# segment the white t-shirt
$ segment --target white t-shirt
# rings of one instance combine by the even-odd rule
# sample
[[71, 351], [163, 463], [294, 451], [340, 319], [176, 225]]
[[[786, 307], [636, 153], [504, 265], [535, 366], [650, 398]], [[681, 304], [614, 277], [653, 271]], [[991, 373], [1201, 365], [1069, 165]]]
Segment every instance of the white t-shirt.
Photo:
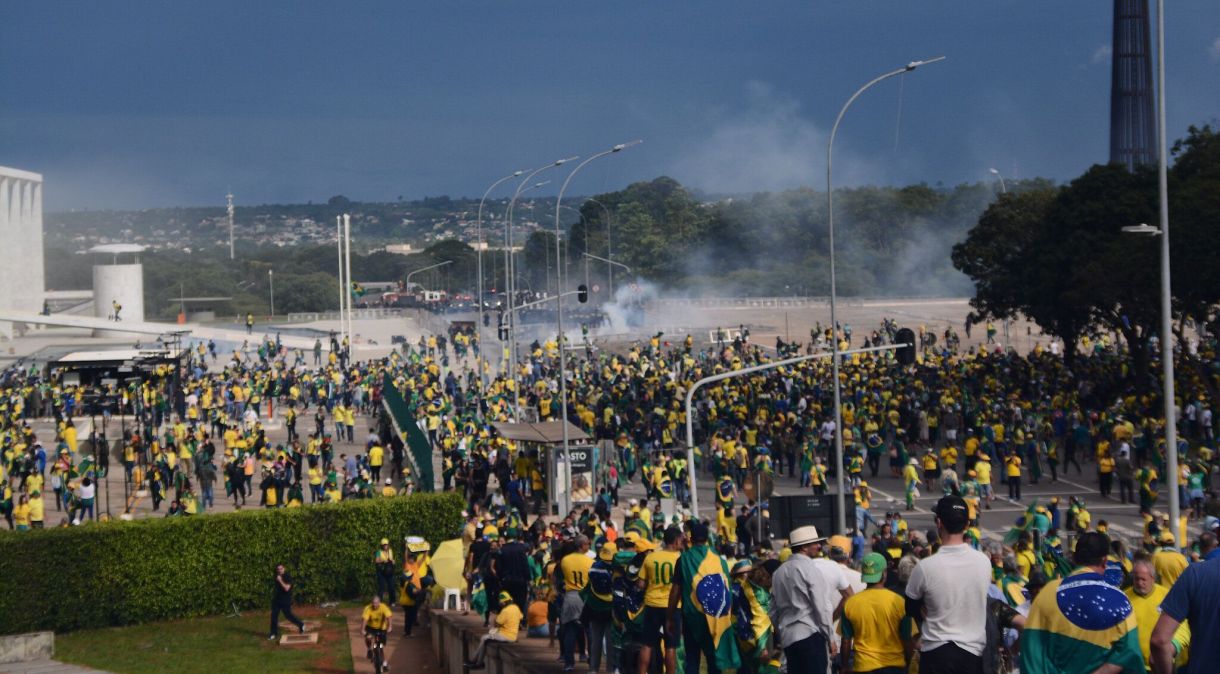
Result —
[[951, 642], [976, 655], [981, 655], [986, 645], [986, 610], [988, 587], [992, 581], [992, 570], [988, 556], [964, 544], [942, 546], [937, 553], [919, 562], [913, 571], [906, 588], [906, 596], [923, 602], [927, 614], [921, 629], [921, 651], [927, 652]]
[[[844, 599], [841, 593], [851, 587], [845, 567], [827, 558], [821, 557], [812, 560], [823, 571], [827, 578], [834, 582], [821, 584], [814, 588], [817, 595], [817, 606], [830, 607], [832, 614], [834, 609]], [[836, 644], [840, 643], [841, 637], [836, 629], [830, 636]]]
[[862, 572], [840, 564], [840, 569], [846, 578], [854, 594], [859, 593], [868, 588], [862, 580]]

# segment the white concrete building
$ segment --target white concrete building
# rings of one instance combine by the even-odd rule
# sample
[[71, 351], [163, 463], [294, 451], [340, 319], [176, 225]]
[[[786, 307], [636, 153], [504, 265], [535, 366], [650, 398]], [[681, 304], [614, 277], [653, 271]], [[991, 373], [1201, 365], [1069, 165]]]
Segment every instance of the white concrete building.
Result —
[[[38, 312], [42, 310], [45, 288], [43, 238], [43, 176], [36, 173], [0, 166], [0, 309]], [[0, 334], [11, 335], [11, 326], [7, 323], [0, 323]]]
[[[146, 248], [137, 244], [103, 244], [91, 248], [88, 252], [96, 256], [93, 268], [93, 283], [94, 313], [96, 317], [115, 321], [114, 309], [117, 302], [121, 309], [116, 327], [124, 321], [142, 323], [145, 317], [143, 269], [138, 257]], [[121, 331], [95, 330], [95, 337], [117, 337], [125, 335]]]

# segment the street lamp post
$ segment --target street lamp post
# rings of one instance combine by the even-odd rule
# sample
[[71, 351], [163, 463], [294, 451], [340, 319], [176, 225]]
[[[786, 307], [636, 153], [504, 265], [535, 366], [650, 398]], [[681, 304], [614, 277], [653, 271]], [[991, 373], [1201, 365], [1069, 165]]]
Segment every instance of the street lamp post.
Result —
[[344, 318], [348, 292], [343, 261], [343, 241], [342, 216], [336, 216], [337, 234], [338, 262], [339, 291], [339, 332], [340, 336], [338, 342], [341, 344], [346, 333]]
[[990, 168], [989, 173], [996, 176], [1000, 183], [1002, 193], [1007, 193], [1005, 181], [999, 171], [995, 168]]
[[274, 295], [273, 269], [268, 269], [269, 281], [270, 303], [270, 313], [273, 318], [275, 314]]
[[518, 170], [493, 182], [487, 189], [480, 200], [476, 224], [477, 248], [477, 296], [478, 308], [477, 331], [478, 351], [479, 355], [476, 359], [476, 367], [479, 371], [480, 406], [485, 395], [486, 383], [482, 363], [486, 358], [486, 346], [483, 338], [484, 300], [483, 296], [484, 288], [482, 256], [485, 245], [482, 234], [482, 226], [483, 209], [486, 198], [494, 188], [506, 181], [523, 174], [522, 170]]
[[903, 67], [878, 76], [861, 87], [849, 98], [840, 111], [832, 128], [827, 150], [827, 162], [828, 238], [830, 265], [830, 311], [833, 393], [835, 428], [837, 499], [838, 512], [837, 517], [837, 526], [840, 533], [846, 532], [842, 429], [841, 400], [841, 385], [839, 377], [839, 347], [836, 317], [836, 290], [833, 203], [832, 170], [833, 145], [837, 130], [846, 112], [855, 100], [868, 89], [886, 79], [912, 71], [920, 66], [937, 62], [946, 58], [942, 56], [920, 61], [912, 61]]
[[409, 288], [411, 277], [422, 272], [432, 270], [452, 263], [454, 260], [446, 260], [439, 263], [428, 266], [408, 273], [405, 282]]
[[609, 268], [610, 265], [621, 267], [629, 274], [634, 273], [631, 267], [622, 263], [588, 253], [584, 253], [584, 257], [608, 263], [607, 264]]
[[601, 207], [604, 213], [606, 221], [606, 236], [607, 240], [606, 245], [607, 277], [607, 287], [608, 296], [613, 302], [613, 269], [610, 262], [612, 258], [611, 237], [611, 218], [609, 209], [601, 202], [590, 197], [587, 201], [594, 203]]
[[[579, 158], [579, 156], [573, 156], [554, 161], [531, 171], [522, 179], [509, 203], [507, 211], [506, 236], [506, 292], [508, 308], [511, 318], [511, 310], [513, 306], [516, 280], [512, 252], [512, 221], [515, 202], [534, 176], [547, 169], [560, 166], [568, 162]], [[513, 422], [520, 422], [520, 397], [516, 371], [516, 339], [515, 322], [510, 322], [509, 329], [509, 367], [514, 391]], [[533, 185], [530, 189], [538, 187], [546, 183], [540, 183]]]
[[[562, 442], [561, 456], [567, 461], [569, 453], [568, 406], [566, 383], [566, 354], [563, 331], [563, 302], [561, 297], [556, 304], [557, 334], [560, 361], [559, 384], [561, 400]], [[555, 224], [557, 260], [561, 259], [560, 240], [561, 229], [560, 218], [560, 208], [563, 196], [571, 180], [584, 166], [601, 157], [617, 153], [643, 141], [636, 140], [626, 143], [618, 144], [609, 149], [590, 156], [575, 167], [568, 175], [562, 185], [556, 199]], [[571, 509], [570, 491], [565, 488], [560, 516], [566, 516]], [[562, 266], [557, 263], [557, 282], [558, 294], [562, 294], [563, 288], [562, 275]]]
[[1157, 68], [1158, 172], [1159, 211], [1161, 235], [1161, 299], [1162, 305], [1161, 336], [1166, 447], [1166, 467], [1172, 478], [1169, 500], [1170, 516], [1179, 547], [1186, 547], [1180, 529], [1180, 507], [1178, 483], [1178, 464], [1175, 401], [1174, 361], [1173, 356], [1169, 224], [1167, 184], [1167, 156], [1165, 55], [1164, 0], [1157, 0]]
[[346, 275], [347, 285], [345, 288], [345, 294], [347, 301], [347, 310], [346, 319], [349, 356], [350, 356], [350, 351], [354, 346], [354, 329], [352, 321], [352, 312], [353, 298], [351, 292], [352, 279], [350, 237], [351, 227], [351, 221], [350, 214], [343, 214], [344, 234], [344, 262], [346, 269]]

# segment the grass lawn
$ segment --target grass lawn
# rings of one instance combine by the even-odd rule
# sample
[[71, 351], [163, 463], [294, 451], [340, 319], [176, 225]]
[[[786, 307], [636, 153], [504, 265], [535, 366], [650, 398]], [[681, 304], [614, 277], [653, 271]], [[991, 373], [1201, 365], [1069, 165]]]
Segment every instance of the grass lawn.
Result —
[[[55, 659], [120, 674], [158, 674], [171, 671], [180, 674], [246, 673], [259, 674], [313, 672], [344, 674], [352, 671], [353, 667], [345, 618], [335, 609], [296, 607], [296, 613], [302, 620], [320, 622], [318, 644], [303, 646], [282, 646], [267, 639], [269, 611], [246, 611], [239, 617], [213, 617], [74, 632], [56, 636]], [[294, 626], [285, 633], [296, 633]]]

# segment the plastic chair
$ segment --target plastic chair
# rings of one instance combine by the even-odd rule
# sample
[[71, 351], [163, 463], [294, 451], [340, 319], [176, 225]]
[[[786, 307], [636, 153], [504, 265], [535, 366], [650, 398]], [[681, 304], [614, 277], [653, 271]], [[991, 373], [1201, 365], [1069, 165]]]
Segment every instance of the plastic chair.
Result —
[[[461, 589], [455, 588], [446, 588], [444, 591], [441, 608], [446, 611], [455, 610], [465, 610], [465, 603]], [[451, 597], [453, 601], [453, 609], [450, 608], [450, 601]]]

